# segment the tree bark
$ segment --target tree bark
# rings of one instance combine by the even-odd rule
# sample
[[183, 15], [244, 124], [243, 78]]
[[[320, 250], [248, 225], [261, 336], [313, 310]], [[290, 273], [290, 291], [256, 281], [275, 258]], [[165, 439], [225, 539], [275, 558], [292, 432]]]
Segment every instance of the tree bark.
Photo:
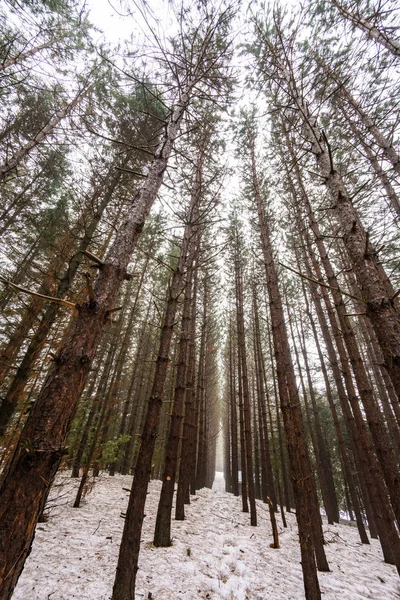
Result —
[[[32, 370], [46, 342], [49, 333], [60, 312], [60, 304], [50, 303], [43, 315], [33, 338], [30, 343], [11, 383], [0, 409], [0, 437], [2, 437], [24, 391]], [[121, 171], [116, 171], [111, 180], [93, 218], [86, 229], [83, 237], [76, 251], [70, 260], [67, 269], [61, 278], [55, 296], [59, 298], [64, 298], [70, 289], [80, 266], [82, 262], [84, 252], [88, 249], [103, 214], [121, 177]], [[97, 189], [88, 203], [92, 206], [99, 193]], [[33, 301], [38, 303], [37, 298]]]
[[189, 87], [181, 96], [171, 113], [165, 136], [154, 157], [145, 184], [135, 197], [124, 221], [117, 232], [115, 239], [94, 286], [94, 298], [79, 307], [76, 322], [69, 338], [59, 352], [54, 369], [49, 375], [21, 434], [20, 440], [3, 476], [0, 493], [0, 574], [3, 578], [0, 593], [0, 600], [9, 600], [30, 550], [37, 520], [43, 509], [47, 496], [65, 450], [66, 436], [96, 348], [109, 318], [110, 311], [114, 309], [118, 291], [125, 278], [130, 259], [162, 182], [174, 141], [179, 134], [179, 125], [189, 101]]
[[315, 514], [316, 500], [316, 491], [313, 484], [312, 473], [306, 442], [298, 393], [291, 357], [277, 275], [271, 243], [268, 222], [265, 215], [256, 171], [254, 134], [250, 128], [248, 135], [251, 163], [254, 201], [257, 211], [263, 255], [266, 272], [277, 374], [281, 410], [283, 416], [292, 482], [296, 507], [296, 517], [298, 525], [305, 593], [307, 600], [319, 600], [321, 596], [316, 570], [315, 553], [319, 556], [319, 569], [329, 570], [323, 547], [323, 537], [316, 535], [315, 527], [321, 526], [320, 514]]
[[253, 454], [251, 429], [250, 400], [250, 392], [249, 388], [247, 358], [244, 325], [244, 307], [243, 280], [242, 267], [239, 256], [240, 250], [239, 233], [236, 230], [235, 251], [235, 266], [237, 302], [237, 327], [239, 358], [241, 365], [243, 403], [243, 438], [244, 446], [241, 447], [241, 452], [244, 457], [246, 463], [247, 485], [247, 491], [250, 508], [250, 522], [252, 526], [257, 526], [257, 521], [252, 454]]
[[195, 220], [199, 198], [197, 194], [193, 194], [186, 219], [186, 225], [178, 262], [171, 279], [166, 307], [160, 337], [159, 348], [151, 393], [148, 401], [145, 421], [141, 437], [140, 447], [136, 463], [134, 478], [126, 515], [113, 590], [113, 600], [125, 600], [134, 596], [135, 585], [140, 547], [140, 541], [144, 515], [144, 510], [148, 486], [151, 474], [151, 466], [160, 414], [169, 359], [170, 348], [179, 298], [183, 288], [193, 236], [196, 230]]

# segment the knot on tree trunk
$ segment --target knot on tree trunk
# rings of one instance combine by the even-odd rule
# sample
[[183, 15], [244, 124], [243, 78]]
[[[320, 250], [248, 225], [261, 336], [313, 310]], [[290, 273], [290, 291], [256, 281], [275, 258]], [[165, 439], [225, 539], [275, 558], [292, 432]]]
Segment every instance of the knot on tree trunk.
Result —
[[380, 296], [378, 297], [377, 297], [367, 301], [367, 314], [370, 313], [374, 313], [378, 312], [383, 309], [387, 308], [392, 305], [392, 300], [385, 296]]

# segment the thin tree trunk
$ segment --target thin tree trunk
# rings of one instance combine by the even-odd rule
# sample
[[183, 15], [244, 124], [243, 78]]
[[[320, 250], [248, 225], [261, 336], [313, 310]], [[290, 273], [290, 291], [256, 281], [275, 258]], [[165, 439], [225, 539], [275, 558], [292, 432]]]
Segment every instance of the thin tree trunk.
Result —
[[[287, 474], [286, 461], [284, 437], [284, 433], [282, 430], [278, 400], [279, 395], [277, 390], [276, 377], [273, 375], [273, 382], [274, 396], [276, 415], [278, 434], [279, 450], [280, 454], [281, 472], [282, 476], [284, 497], [285, 499], [285, 504], [287, 512], [291, 512], [291, 491]], [[267, 332], [269, 352], [271, 359], [271, 364], [273, 373], [275, 372], [274, 365], [274, 360], [270, 327], [268, 320], [267, 323]]]
[[[182, 317], [177, 370], [173, 406], [171, 416], [169, 434], [166, 449], [161, 491], [159, 500], [153, 544], [157, 547], [166, 547], [171, 545], [171, 518], [172, 506], [177, 470], [179, 446], [184, 415], [184, 402], [186, 387], [186, 378], [191, 315], [192, 271], [193, 261], [189, 258], [188, 269], [188, 274], [185, 287], [185, 296]], [[183, 454], [180, 460], [184, 460]]]
[[261, 346], [259, 317], [256, 294], [255, 288], [253, 286], [253, 303], [254, 325], [254, 353], [256, 361], [257, 379], [257, 384], [258, 404], [260, 420], [261, 456], [262, 470], [264, 474], [262, 481], [263, 483], [263, 491], [262, 498], [264, 502], [268, 502], [268, 496], [272, 502], [274, 511], [277, 511], [277, 501], [274, 482], [268, 428], [266, 409], [266, 404], [269, 404], [269, 394], [264, 380], [265, 372], [265, 366]]
[[[351, 376], [342, 337], [342, 332], [338, 327], [326, 289], [321, 288], [321, 293], [324, 299], [341, 362], [341, 369], [347, 389], [347, 396], [342, 386], [341, 377], [334, 353], [328, 356], [335, 374], [335, 379], [338, 386], [338, 393], [348, 430], [351, 435], [353, 442], [354, 455], [360, 468], [361, 478], [365, 479], [367, 495], [364, 499], [366, 504], [370, 498], [374, 516], [373, 521], [377, 527], [386, 563], [387, 562], [393, 563], [395, 559], [394, 551], [398, 542], [398, 538], [385, 485], [361, 412]], [[317, 279], [323, 279], [309, 242], [308, 250], [317, 274]], [[330, 351], [330, 340], [329, 335], [325, 340], [329, 355]], [[349, 402], [352, 408], [350, 412]]]
[[[145, 369], [145, 362], [151, 354], [152, 347], [148, 325], [151, 305], [153, 304], [153, 299], [151, 298], [148, 305], [139, 338], [126, 400], [130, 407], [131, 412], [127, 425], [124, 429], [123, 433], [129, 435], [130, 438], [123, 448], [120, 471], [122, 475], [128, 475], [131, 466], [136, 439], [135, 433], [139, 428], [138, 426], [140, 422], [139, 413], [141, 393], [146, 377], [148, 374]], [[137, 380], [139, 378], [139, 383], [136, 388]], [[141, 372], [140, 377], [137, 375]]]
[[80, 103], [87, 93], [89, 88], [85, 90], [81, 90], [71, 102], [63, 109], [59, 110], [39, 132], [28, 142], [2, 165], [0, 165], [0, 180], [5, 178], [7, 174], [13, 169], [18, 166], [21, 161], [28, 156], [31, 151], [46, 138], [65, 117]]
[[[354, 511], [355, 512], [357, 525], [360, 537], [362, 543], [369, 544], [369, 542], [363, 521], [359, 504], [356, 488], [354, 482], [354, 475], [351, 468], [348, 453], [339, 419], [334, 401], [331, 387], [329, 379], [314, 320], [311, 314], [306, 294], [304, 294], [307, 304], [307, 313], [310, 321], [324, 379], [326, 392], [339, 445], [345, 476], [345, 483], [347, 483]], [[326, 332], [328, 328], [324, 315], [323, 315], [319, 297], [317, 295], [317, 300], [319, 307], [318, 314], [322, 314], [322, 318], [320, 324], [324, 338], [326, 338]], [[328, 350], [328, 358], [329, 356], [329, 348]]]
[[0, 65], [0, 71], [4, 71], [11, 66], [18, 65], [24, 61], [28, 58], [33, 56], [42, 50], [50, 48], [57, 42], [61, 40], [63, 36], [50, 40], [25, 52], [20, 52], [17, 56], [9, 58], [3, 61]]
[[[281, 409], [284, 421], [292, 482], [296, 506], [296, 517], [298, 525], [305, 593], [307, 600], [319, 600], [321, 596], [316, 569], [315, 559], [316, 543], [319, 547], [318, 553], [320, 560], [324, 555], [322, 538], [316, 539], [314, 529], [310, 527], [310, 523], [320, 522], [320, 515], [313, 514], [316, 503], [310, 501], [316, 494], [313, 484], [311, 467], [306, 442], [296, 381], [292, 364], [282, 305], [267, 220], [264, 213], [256, 169], [254, 149], [254, 138], [250, 137], [250, 148], [252, 168], [254, 198], [257, 210], [264, 261], [266, 272], [277, 373]], [[325, 566], [321, 560], [320, 567], [330, 570], [325, 559]]]
[[383, 169], [379, 160], [375, 152], [373, 152], [364, 135], [359, 129], [351, 118], [343, 104], [338, 102], [339, 109], [345, 117], [356, 140], [361, 145], [372, 168], [384, 189], [390, 205], [397, 221], [399, 223], [400, 215], [400, 199], [387, 174]]
[[323, 502], [329, 525], [334, 523], [333, 515], [329, 501], [325, 473], [322, 469], [322, 467], [319, 455], [319, 448], [316, 435], [311, 418], [308, 396], [304, 381], [299, 355], [291, 321], [291, 317], [289, 313], [289, 323], [294, 350], [297, 364], [298, 372], [300, 379], [303, 396], [304, 405], [307, 419], [309, 432], [314, 453], [317, 473], [322, 495]]
[[230, 319], [229, 336], [229, 400], [230, 404], [231, 426], [232, 458], [232, 491], [235, 496], [239, 496], [239, 486], [238, 473], [239, 469], [238, 446], [238, 429], [237, 414], [236, 391], [236, 363], [235, 358], [236, 354], [233, 347], [232, 338], [233, 338], [232, 323]]
[[[345, 187], [340, 173], [334, 167], [331, 149], [324, 135], [318, 127], [316, 120], [310, 113], [308, 107], [299, 94], [289, 75], [285, 69], [285, 76], [292, 96], [300, 110], [303, 120], [306, 137], [311, 146], [311, 151], [315, 156], [320, 173], [323, 177], [333, 202], [341, 228], [344, 244], [347, 250], [362, 295], [365, 300], [366, 314], [370, 319], [373, 326], [384, 357], [385, 363], [397, 394], [400, 398], [400, 319], [393, 296], [390, 297], [389, 292], [392, 288], [387, 276], [381, 266], [377, 264], [376, 252], [369, 241], [369, 237], [360, 220], [359, 216]], [[331, 287], [338, 288], [332, 278], [328, 276], [328, 280]], [[351, 360], [354, 355], [350, 353]], [[400, 173], [400, 161], [398, 167]]]
[[[376, 409], [375, 402], [355, 336], [348, 317], [347, 312], [336, 277], [334, 272], [307, 195], [303, 186], [297, 163], [295, 171], [301, 191], [301, 198], [305, 207], [310, 226], [315, 236], [315, 241], [332, 292], [336, 310], [339, 319], [341, 332], [336, 335], [339, 344], [339, 334], [343, 335], [361, 399], [366, 413], [368, 423], [387, 486], [394, 511], [398, 522], [400, 517], [400, 480], [395, 459], [392, 450], [388, 444], [380, 414]], [[355, 396], [352, 405], [354, 405], [353, 411], [360, 411]], [[296, 204], [296, 194], [292, 185], [292, 195]], [[392, 531], [392, 542], [396, 548], [393, 528]], [[290, 142], [287, 135], [288, 145], [290, 149]], [[349, 394], [350, 401], [354, 396]], [[400, 553], [400, 539], [398, 543]], [[361, 422], [362, 418], [360, 413]]]
[[343, 16], [354, 25], [366, 33], [368, 37], [372, 39], [387, 49], [392, 54], [397, 57], [400, 57], [400, 43], [396, 40], [392, 38], [384, 31], [373, 24], [368, 20], [353, 12], [336, 0], [330, 0], [332, 4], [336, 7]]
[[[313, 383], [311, 377], [310, 369], [306, 347], [306, 343], [303, 324], [301, 321], [301, 339], [299, 330], [298, 332], [301, 349], [305, 365], [309, 392], [312, 405], [314, 420], [314, 425], [316, 433], [316, 439], [318, 447], [318, 455], [317, 460], [321, 461], [321, 470], [324, 474], [327, 498], [331, 518], [334, 522], [339, 523], [339, 510], [334, 481], [333, 478], [331, 461], [327, 447], [325, 443], [325, 437], [323, 433], [319, 415], [319, 410], [317, 405]], [[297, 329], [298, 323], [294, 315]]]
[[240, 249], [238, 244], [240, 243], [238, 234], [236, 231], [235, 256], [236, 290], [237, 296], [237, 325], [239, 357], [241, 361], [242, 389], [243, 399], [242, 403], [243, 407], [243, 438], [244, 446], [242, 446], [241, 451], [245, 458], [247, 481], [247, 491], [250, 508], [250, 522], [252, 526], [257, 526], [257, 520], [253, 469], [252, 452], [251, 419], [250, 410], [250, 394], [248, 376], [247, 358], [244, 325], [244, 307], [243, 280], [242, 267], [239, 256]]
[[115, 351], [115, 344], [111, 342], [107, 350], [107, 344], [105, 339], [104, 341], [102, 351], [98, 362], [99, 368], [101, 367], [104, 357], [107, 352], [97, 390], [93, 398], [92, 395], [96, 382], [96, 378], [94, 375], [87, 391], [87, 396], [92, 400], [90, 410], [77, 447], [77, 451], [73, 460], [71, 477], [75, 478], [79, 477], [79, 472], [82, 462], [83, 456], [87, 448], [87, 444], [93, 424], [98, 412], [100, 405], [99, 399], [101, 396], [107, 381]]

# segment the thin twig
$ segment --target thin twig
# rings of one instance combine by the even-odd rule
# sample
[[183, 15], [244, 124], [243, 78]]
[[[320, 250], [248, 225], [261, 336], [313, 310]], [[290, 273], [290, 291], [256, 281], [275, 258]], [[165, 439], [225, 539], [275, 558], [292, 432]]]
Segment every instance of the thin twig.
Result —
[[307, 276], [284, 264], [279, 262], [280, 265], [296, 274], [301, 277], [309, 281], [326, 288], [342, 294], [354, 300], [365, 303], [365, 300], [358, 297], [352, 295], [346, 292], [340, 288], [335, 288], [327, 284]]
[[133, 170], [117, 166], [116, 169], [121, 171], [136, 175], [137, 176], [144, 178], [147, 178], [147, 175], [145, 174], [140, 173]]

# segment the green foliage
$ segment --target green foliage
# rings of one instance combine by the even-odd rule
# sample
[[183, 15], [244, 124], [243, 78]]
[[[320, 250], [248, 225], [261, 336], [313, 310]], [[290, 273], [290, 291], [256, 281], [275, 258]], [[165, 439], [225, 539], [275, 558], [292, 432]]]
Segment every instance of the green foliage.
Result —
[[102, 445], [101, 460], [104, 464], [113, 463], [122, 457], [122, 453], [124, 449], [124, 445], [131, 439], [131, 435], [120, 435], [117, 439], [109, 440]]

